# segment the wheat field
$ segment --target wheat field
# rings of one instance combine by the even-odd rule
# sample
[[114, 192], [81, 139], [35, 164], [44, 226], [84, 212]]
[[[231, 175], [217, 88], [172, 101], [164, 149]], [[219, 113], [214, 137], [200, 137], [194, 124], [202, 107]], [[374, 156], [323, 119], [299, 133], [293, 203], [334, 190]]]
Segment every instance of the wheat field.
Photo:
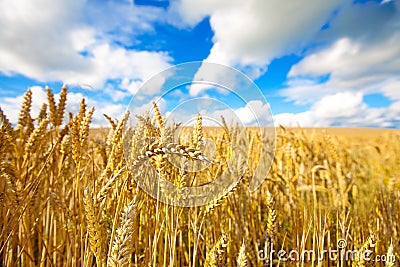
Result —
[[[0, 266], [259, 266], [399, 266], [400, 228], [400, 131], [380, 131], [370, 135], [356, 134], [337, 134], [322, 130], [277, 128], [276, 150], [270, 171], [261, 187], [250, 194], [248, 189], [250, 180], [260, 159], [257, 150], [261, 141], [259, 135], [249, 129], [248, 161], [233, 187], [205, 206], [183, 207], [165, 204], [150, 196], [137, 185], [137, 178], [146, 179], [151, 183], [154, 178], [142, 164], [146, 162], [158, 176], [182, 188], [208, 183], [228, 169], [224, 160], [232, 155], [229, 142], [240, 142], [234, 127], [227, 125], [223, 128], [210, 130], [203, 126], [199, 115], [196, 125], [187, 131], [185, 142], [181, 144], [169, 143], [176, 127], [168, 123], [154, 103], [153, 110], [154, 116], [143, 114], [132, 137], [130, 144], [131, 161], [125, 160], [123, 134], [128, 114], [119, 119], [106, 116], [111, 126], [107, 129], [95, 130], [90, 128], [94, 107], [87, 107], [83, 98], [77, 114], [66, 114], [67, 89], [64, 85], [56, 104], [52, 90], [47, 88], [48, 102], [44, 103], [37, 119], [31, 116], [32, 95], [29, 89], [25, 94], [17, 125], [12, 125], [7, 118], [7, 111], [0, 110], [0, 201], [1, 205]], [[178, 168], [167, 160], [166, 154], [173, 154], [183, 159], [182, 164], [195, 160], [206, 160], [201, 152], [202, 140], [207, 137], [216, 142], [216, 156], [205, 171], [194, 173], [185, 168]], [[344, 250], [358, 251], [353, 258], [329, 257], [325, 252], [339, 246]], [[286, 251], [286, 257], [266, 257], [272, 249]], [[150, 145], [142, 145], [145, 138], [152, 140]], [[369, 260], [358, 256], [367, 251]], [[292, 256], [301, 255], [296, 258], [287, 258], [292, 250]]]

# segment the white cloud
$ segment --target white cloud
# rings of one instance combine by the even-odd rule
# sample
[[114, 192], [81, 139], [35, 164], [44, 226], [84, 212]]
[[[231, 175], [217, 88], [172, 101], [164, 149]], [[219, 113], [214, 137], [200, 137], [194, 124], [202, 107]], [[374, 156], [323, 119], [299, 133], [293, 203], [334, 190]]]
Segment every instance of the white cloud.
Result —
[[178, 19], [192, 26], [206, 16], [210, 16], [210, 23], [214, 33], [213, 40], [214, 44], [206, 61], [236, 66], [246, 69], [253, 78], [257, 77], [265, 71], [268, 64], [272, 59], [291, 52], [295, 52], [304, 45], [316, 34], [332, 13], [343, 1], [339, 0], [320, 1], [316, 0], [311, 1], [307, 0], [294, 1], [289, 4], [277, 0], [271, 1], [257, 0], [241, 1], [237, 0], [211, 1], [180, 0], [170, 8], [173, 15], [179, 14]]
[[258, 100], [254, 100], [256, 101], [251, 101], [247, 103], [245, 107], [239, 108], [234, 111], [238, 118], [240, 122], [241, 122], [245, 125], [251, 125], [270, 126], [274, 124], [272, 120], [272, 115], [270, 111], [268, 103], [264, 104], [260, 101]]
[[186, 26], [193, 27], [201, 21], [205, 17], [211, 14], [217, 10], [228, 6], [231, 1], [225, 0], [218, 1], [210, 0], [196, 1], [198, 0], [180, 0], [176, 1], [171, 1], [169, 11], [168, 21], [172, 24], [177, 27], [184, 27]]
[[142, 85], [139, 89], [140, 90], [139, 95], [142, 96], [148, 95], [151, 96], [155, 96], [160, 94], [162, 95], [167, 93], [172, 88], [166, 87], [164, 87], [164, 83], [166, 82], [168, 78], [175, 74], [175, 70], [173, 69], [167, 69], [161, 72], [160, 72], [153, 76]]
[[235, 70], [228, 67], [222, 66], [224, 65], [211, 64], [207, 62], [202, 64], [198, 70], [193, 78], [192, 83], [189, 88], [189, 94], [192, 96], [197, 96], [206, 91], [212, 89], [217, 91], [222, 94], [227, 94], [231, 90], [237, 90], [240, 86], [244, 86], [243, 81], [244, 81], [240, 73]]
[[[331, 23], [331, 28], [320, 34], [320, 39], [329, 45], [312, 49], [305, 58], [293, 66], [288, 75], [288, 88], [282, 91], [282, 95], [286, 96], [288, 100], [296, 101], [298, 103], [312, 103], [324, 96], [340, 91], [360, 91], [365, 94], [372, 93], [382, 93], [389, 97], [396, 95], [398, 80], [398, 73], [400, 73], [400, 32], [400, 6], [381, 6], [375, 2], [371, 4], [347, 6]], [[321, 82], [321, 77], [328, 75], [327, 80]]]
[[[400, 31], [377, 44], [371, 45], [367, 42], [363, 43], [346, 38], [339, 39], [329, 47], [325, 48], [320, 51], [310, 54], [297, 64], [292, 67], [289, 73], [288, 88], [282, 90], [281, 94], [289, 100], [294, 101], [299, 104], [312, 103], [324, 96], [332, 94], [339, 91], [349, 91], [362, 92], [366, 94], [379, 92], [391, 98], [396, 98], [399, 83], [397, 77], [400, 70], [400, 47], [396, 44], [400, 43]], [[320, 80], [324, 75], [328, 75], [327, 81], [320, 81]]]
[[400, 78], [396, 78], [390, 79], [389, 78], [381, 88], [381, 92], [382, 91], [384, 95], [393, 100], [400, 100]]
[[297, 126], [297, 124], [304, 127], [327, 127], [332, 126], [355, 127], [396, 127], [397, 124], [400, 118], [400, 106], [398, 103], [386, 108], [372, 108], [367, 106], [363, 101], [363, 96], [361, 92], [342, 92], [330, 95], [324, 97], [313, 105], [310, 110], [298, 113], [283, 113], [275, 115], [275, 125], [293, 126]]
[[112, 2], [106, 3], [107, 8], [102, 9], [93, 4], [83, 1], [69, 1], [65, 0], [57, 1], [46, 0], [30, 1], [26, 0], [18, 1], [5, 0], [0, 3], [0, 9], [3, 13], [0, 17], [0, 72], [10, 76], [16, 73], [41, 81], [61, 81], [68, 84], [87, 84], [96, 89], [102, 89], [108, 80], [121, 81], [121, 89], [125, 89], [129, 92], [133, 92], [135, 83], [143, 82], [159, 71], [169, 66], [172, 59], [164, 52], [153, 52], [128, 49], [115, 43], [128, 43], [134, 40], [134, 35], [146, 31], [153, 30], [151, 24], [156, 20], [160, 20], [159, 9]]
[[317, 77], [326, 74], [331, 74], [331, 80], [346, 81], [357, 79], [362, 79], [371, 74], [375, 75], [379, 80], [381, 74], [393, 74], [400, 69], [400, 47], [397, 45], [400, 40], [400, 32], [394, 34], [381, 42], [372, 46], [367, 43], [362, 43], [358, 41], [354, 41], [348, 38], [342, 38], [338, 40], [331, 46], [321, 51], [312, 54], [306, 57], [297, 64], [292, 67], [289, 73], [289, 77], [306, 76]]
[[209, 89], [213, 88], [214, 87], [210, 84], [204, 83], [194, 83], [190, 85], [189, 90], [189, 94], [192, 96], [197, 96], [201, 93]]
[[[4, 1], [0, 2], [0, 8], [3, 14], [0, 18], [0, 36], [2, 36], [0, 44], [0, 71], [9, 74], [16, 72], [40, 79], [44, 78], [42, 73], [47, 72], [51, 80], [51, 74], [54, 69], [78, 68], [84, 70], [87, 66], [81, 56], [72, 49], [72, 41], [69, 37], [69, 33], [73, 32], [77, 27], [76, 21], [79, 20], [83, 3], [82, 1], [51, 1], [41, 0], [39, 1]], [[66, 33], [65, 35], [59, 33]]]
[[140, 88], [140, 87], [142, 84], [143, 83], [139, 80], [131, 80], [127, 78], [123, 78], [120, 84], [120, 87], [127, 90], [128, 92], [132, 94], [136, 94]]
[[400, 101], [398, 101], [393, 103], [387, 108], [386, 115], [387, 116], [391, 118], [396, 122], [397, 120], [397, 128], [399, 127], [400, 123]]
[[[357, 126], [398, 127], [400, 119], [398, 111], [398, 102], [400, 98], [400, 81], [398, 77], [400, 70], [400, 8], [398, 0], [395, 4], [390, 3], [383, 5], [372, 3], [348, 5], [331, 21], [328, 29], [320, 33], [317, 39], [321, 44], [308, 50], [305, 57], [291, 68], [288, 74], [287, 87], [279, 93], [288, 100], [298, 105], [310, 104], [312, 108], [308, 111], [296, 114], [279, 114], [276, 120], [286, 124], [292, 124], [298, 121], [305, 126], [328, 126], [332, 125]], [[392, 101], [391, 106], [379, 108], [370, 108], [363, 101], [363, 95], [382, 94]]]
[[162, 52], [152, 52], [144, 51], [126, 50], [125, 48], [112, 46], [108, 44], [100, 44], [92, 48], [93, 57], [89, 59], [92, 64], [93, 68], [90, 72], [79, 74], [81, 75], [71, 75], [67, 77], [67, 82], [74, 83], [81, 83], [83, 82], [91, 85], [96, 88], [101, 88], [108, 79], [115, 79], [120, 80], [128, 79], [130, 83], [133, 81], [145, 81], [158, 72], [168, 67], [171, 59], [168, 55]]
[[305, 111], [307, 112], [295, 113], [284, 113], [278, 114], [274, 116], [275, 124], [277, 126], [281, 125], [285, 126], [289, 126], [296, 127], [298, 124], [303, 127], [318, 127], [318, 125], [314, 125], [314, 121], [312, 121], [312, 116], [310, 111]]
[[363, 103], [363, 95], [359, 92], [354, 94], [347, 92], [339, 93], [334, 95], [330, 95], [322, 98], [321, 100], [314, 104], [312, 110], [317, 112], [315, 112], [318, 117], [330, 119], [329, 118], [351, 117], [358, 114], [356, 113], [363, 110], [367, 108]]

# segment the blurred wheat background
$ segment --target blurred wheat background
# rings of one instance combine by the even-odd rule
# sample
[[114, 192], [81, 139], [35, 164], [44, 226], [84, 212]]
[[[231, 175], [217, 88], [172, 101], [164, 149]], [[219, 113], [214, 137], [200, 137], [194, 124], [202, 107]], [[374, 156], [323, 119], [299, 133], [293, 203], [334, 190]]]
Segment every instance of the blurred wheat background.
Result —
[[[51, 89], [47, 88], [48, 102], [44, 103], [38, 117], [33, 119], [30, 112], [32, 100], [31, 91], [26, 92], [17, 125], [13, 126], [7, 118], [7, 111], [0, 111], [0, 200], [1, 210], [0, 259], [3, 266], [399, 266], [400, 196], [400, 131], [387, 131], [375, 136], [330, 135], [323, 131], [277, 128], [277, 149], [271, 169], [265, 181], [257, 191], [249, 194], [248, 185], [258, 163], [257, 150], [261, 141], [258, 134], [248, 130], [250, 143], [248, 149], [249, 163], [234, 188], [206, 206], [186, 208], [163, 204], [142, 191], [135, 181], [135, 176], [146, 177], [146, 172], [139, 167], [142, 161], [148, 160], [161, 177], [183, 187], [210, 182], [227, 168], [224, 159], [230, 155], [229, 141], [240, 142], [235, 134], [235, 128], [227, 125], [222, 129], [207, 130], [202, 124], [200, 115], [194, 128], [187, 133], [187, 143], [165, 145], [173, 133], [174, 125], [167, 126], [166, 120], [154, 105], [154, 116], [142, 115], [137, 129], [142, 135], [133, 135], [132, 150], [135, 160], [127, 164], [123, 155], [123, 130], [127, 115], [117, 119], [106, 117], [110, 123], [110, 129], [89, 129], [94, 107], [87, 107], [83, 98], [78, 114], [66, 114], [67, 88], [63, 87], [57, 104]], [[349, 249], [360, 251], [371, 250], [373, 255], [394, 255], [396, 259], [384, 262], [366, 261], [357, 257], [352, 260], [330, 259], [326, 256], [321, 262], [315, 257], [286, 262], [273, 258], [264, 259], [259, 251], [268, 248], [303, 251], [311, 249], [319, 253], [330, 248], [336, 249], [338, 240], [345, 240]], [[204, 136], [213, 139], [217, 145], [216, 158], [205, 172], [195, 174], [171, 165], [165, 158], [165, 153], [177, 154], [188, 160], [204, 160], [200, 151]], [[155, 140], [151, 146], [140, 146], [141, 137]], [[133, 172], [129, 166], [133, 164], [138, 167]]]

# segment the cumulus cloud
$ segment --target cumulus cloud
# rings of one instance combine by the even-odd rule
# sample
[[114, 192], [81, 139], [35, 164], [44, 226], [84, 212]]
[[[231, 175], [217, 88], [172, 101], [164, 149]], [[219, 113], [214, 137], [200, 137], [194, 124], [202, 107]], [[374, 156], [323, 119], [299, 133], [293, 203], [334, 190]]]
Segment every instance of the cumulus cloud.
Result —
[[270, 111], [269, 105], [268, 103], [264, 103], [258, 100], [247, 102], [245, 107], [239, 108], [234, 111], [240, 121], [245, 125], [269, 126], [271, 126], [274, 124], [272, 115]]
[[373, 4], [348, 6], [332, 22], [330, 27], [327, 31], [320, 34], [320, 39], [330, 44], [327, 46], [319, 47], [314, 50], [310, 50], [305, 58], [291, 68], [288, 77], [297, 79], [306, 77], [317, 79], [323, 75], [329, 74], [329, 87], [339, 87], [343, 89], [350, 89], [354, 88], [358, 89], [362, 87], [370, 89], [373, 82], [376, 87], [381, 87], [375, 85], [385, 80], [391, 80], [396, 77], [400, 70], [400, 49], [399, 45], [400, 39], [400, 7], [393, 5], [386, 7], [382, 7], [375, 3]]
[[[0, 20], [0, 34], [1, 38], [0, 47], [0, 71], [7, 74], [11, 74], [14, 72], [25, 74], [43, 79], [42, 73], [46, 71], [50, 71], [56, 67], [57, 69], [76, 68], [85, 69], [87, 66], [80, 55], [73, 50], [72, 38], [70, 38], [70, 34], [76, 30], [78, 25], [75, 22], [79, 20], [84, 1], [62, 1], [60, 2], [41, 0], [39, 1], [1, 1], [0, 6], [2, 13]], [[60, 31], [66, 33], [65, 35], [59, 35]]]
[[385, 83], [381, 88], [381, 90], [383, 93], [385, 95], [390, 99], [394, 101], [399, 100], [400, 100], [400, 78], [396, 78], [398, 77], [392, 79], [388, 79]]
[[219, 92], [223, 94], [228, 92], [228, 90], [234, 90], [238, 91], [240, 87], [241, 88], [245, 87], [245, 88], [249, 87], [249, 80], [243, 78], [242, 74], [238, 71], [232, 68], [217, 64], [207, 62], [205, 63], [203, 62], [195, 74], [193, 78], [193, 82], [189, 88], [189, 94], [192, 96], [198, 96], [203, 92], [211, 89], [215, 89]]
[[[397, 75], [400, 71], [400, 47], [397, 45], [400, 41], [400, 31], [375, 45], [354, 41], [348, 38], [339, 39], [330, 46], [307, 56], [297, 64], [292, 67], [288, 76], [294, 82], [289, 82], [290, 87], [281, 93], [289, 99], [304, 103], [311, 102], [322, 93], [327, 94], [331, 93], [336, 90], [350, 90], [361, 91], [368, 93], [380, 91], [388, 96], [394, 94], [391, 90], [396, 90], [393, 86], [393, 81], [398, 79]], [[329, 75], [328, 81], [320, 82], [321, 77], [325, 75]]]
[[76, 75], [67, 76], [69, 82], [74, 83], [84, 82], [91, 85], [96, 88], [100, 88], [108, 79], [124, 80], [128, 79], [128, 83], [146, 80], [158, 72], [168, 67], [171, 59], [166, 53], [160, 52], [137, 51], [133, 50], [128, 50], [122, 47], [117, 47], [107, 44], [100, 44], [92, 48], [92, 55], [88, 60], [92, 63], [93, 69], [89, 72]]
[[147, 7], [139, 7], [125, 3], [108, 2], [107, 8], [100, 9], [90, 1], [53, 1], [49, 0], [27, 1], [13, 1], [5, 0], [0, 3], [2, 14], [0, 18], [0, 72], [7, 75], [13, 75], [17, 73], [39, 81], [60, 81], [70, 84], [87, 84], [96, 89], [102, 89], [108, 80], [113, 80], [120, 83], [122, 89], [133, 92], [136, 84], [150, 78], [153, 75], [169, 66], [172, 59], [164, 52], [154, 52], [134, 50], [125, 48], [134, 35], [146, 31], [152, 31], [151, 22], [159, 19], [158, 10]]
[[216, 1], [208, 1], [180, 0], [173, 4], [171, 8], [171, 14], [178, 14], [178, 19], [190, 26], [194, 25], [206, 16], [210, 16], [210, 23], [214, 33], [213, 42], [214, 44], [207, 59], [208, 61], [240, 67], [254, 78], [259, 76], [265, 71], [268, 64], [272, 59], [298, 50], [314, 36], [336, 8], [343, 2], [339, 0], [319, 1], [311, 1], [305, 0], [295, 1], [290, 4], [280, 1], [251, 0], [247, 1], [232, 0]]
[[[400, 5], [398, 1], [395, 3], [387, 3], [383, 5], [375, 3], [348, 5], [331, 21], [327, 30], [321, 32], [316, 39], [323, 43], [307, 51], [305, 57], [291, 68], [288, 74], [287, 86], [280, 93], [285, 99], [298, 105], [312, 105], [310, 110], [296, 114], [278, 114], [277, 120], [285, 124], [291, 124], [298, 121], [305, 126], [327, 126], [334, 125], [396, 127], [400, 118], [397, 112], [399, 98], [400, 48]], [[370, 108], [363, 101], [363, 96], [369, 94], [382, 94], [392, 101], [391, 105], [385, 108]]]
[[386, 108], [372, 108], [363, 102], [363, 94], [360, 92], [341, 92], [333, 95], [329, 95], [324, 97], [315, 103], [308, 111], [297, 113], [284, 113], [278, 114], [274, 117], [275, 121], [275, 125], [294, 126], [300, 125], [304, 127], [327, 127], [331, 126], [342, 127], [374, 127], [378, 126], [383, 127], [396, 127], [399, 120], [398, 103], [392, 105]]

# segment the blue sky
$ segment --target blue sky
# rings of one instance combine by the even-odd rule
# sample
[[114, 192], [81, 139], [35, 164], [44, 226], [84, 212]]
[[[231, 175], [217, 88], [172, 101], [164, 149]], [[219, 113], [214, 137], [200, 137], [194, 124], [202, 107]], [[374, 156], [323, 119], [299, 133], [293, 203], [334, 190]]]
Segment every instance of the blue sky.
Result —
[[[288, 3], [284, 1], [244, 0], [175, 0], [95, 1], [5, 0], [0, 2], [0, 106], [12, 121], [16, 121], [23, 94], [30, 87], [34, 94], [33, 115], [37, 114], [42, 102], [46, 101], [45, 86], [50, 86], [57, 94], [65, 82], [70, 90], [67, 109], [72, 112], [77, 112], [80, 98], [85, 97], [89, 105], [95, 106], [93, 125], [106, 125], [102, 113], [119, 118], [133, 97], [139, 95], [142, 84], [161, 71], [174, 65], [192, 61], [211, 62], [232, 66], [250, 77], [255, 83], [268, 101], [276, 123], [288, 126], [298, 124], [307, 127], [324, 127], [331, 126], [400, 128], [400, 0], [387, 1], [299, 0]], [[214, 91], [197, 92], [181, 90], [180, 100], [204, 94], [211, 98], [225, 99]], [[162, 89], [138, 103], [137, 111], [143, 111]], [[161, 110], [166, 114], [170, 114], [172, 105], [179, 105], [177, 101], [160, 101]], [[245, 106], [234, 105], [230, 107], [239, 118], [247, 117]], [[261, 109], [267, 107], [263, 103], [252, 107]]]

